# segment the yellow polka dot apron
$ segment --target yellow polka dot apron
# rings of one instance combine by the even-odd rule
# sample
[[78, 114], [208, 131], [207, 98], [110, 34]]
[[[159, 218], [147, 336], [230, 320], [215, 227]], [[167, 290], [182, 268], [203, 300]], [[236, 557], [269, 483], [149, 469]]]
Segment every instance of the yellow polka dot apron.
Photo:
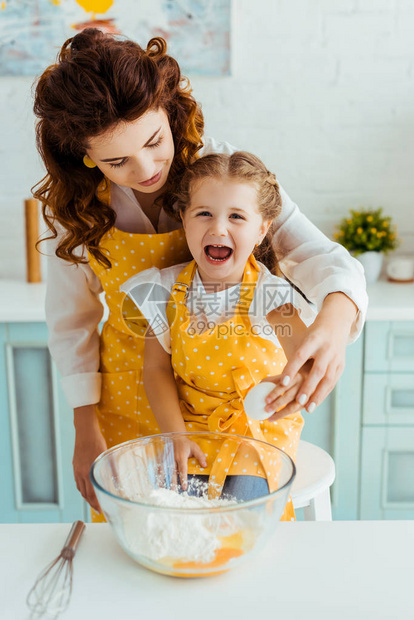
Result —
[[[260, 269], [252, 254], [245, 267], [239, 300], [233, 316], [227, 321], [197, 334], [191, 327], [193, 321], [186, 304], [186, 297], [197, 268], [194, 260], [181, 271], [173, 288], [167, 312], [171, 333], [172, 364], [179, 394], [181, 411], [188, 431], [205, 431], [233, 433], [262, 440], [275, 445], [295, 460], [297, 448], [304, 421], [299, 411], [275, 422], [250, 420], [243, 410], [243, 400], [249, 390], [267, 376], [281, 373], [287, 361], [283, 349], [273, 342], [258, 335], [252, 327], [248, 313]], [[198, 441], [209, 462], [207, 468], [201, 468], [195, 459], [189, 459], [189, 474], [209, 475], [209, 495], [213, 497], [220, 493], [227, 475], [252, 475], [266, 478], [271, 491], [277, 489], [277, 470], [272, 463], [261, 457], [255, 458], [236, 442], [226, 441], [218, 454], [212, 454], [212, 444]], [[290, 497], [281, 520], [294, 520], [294, 511]]]
[[[145, 393], [142, 376], [144, 356], [144, 345], [147, 322], [134, 305], [119, 289], [120, 285], [135, 274], [151, 267], [165, 268], [191, 259], [183, 229], [159, 234], [139, 234], [127, 233], [113, 228], [101, 239], [100, 248], [111, 260], [112, 265], [109, 269], [103, 266], [89, 254], [89, 264], [101, 283], [105, 293], [105, 298], [109, 311], [109, 316], [103, 327], [100, 340], [100, 370], [102, 377], [101, 399], [96, 408], [99, 424], [108, 447], [139, 437], [160, 432]], [[108, 204], [110, 199], [110, 185], [108, 181], [105, 186], [100, 188], [99, 195], [100, 199]], [[92, 521], [104, 521], [103, 517], [99, 516], [92, 510]]]

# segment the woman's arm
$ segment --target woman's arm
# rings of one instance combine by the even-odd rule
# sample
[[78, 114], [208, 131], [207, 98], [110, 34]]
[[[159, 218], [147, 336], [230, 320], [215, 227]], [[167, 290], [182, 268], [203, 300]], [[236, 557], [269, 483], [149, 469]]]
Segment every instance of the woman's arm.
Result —
[[[143, 377], [145, 391], [152, 410], [162, 433], [177, 432], [186, 432], [186, 427], [180, 408], [178, 394], [171, 362], [171, 357], [164, 349], [152, 332], [149, 329], [145, 341], [145, 348]], [[196, 457], [202, 467], [206, 467], [207, 463], [203, 452], [196, 443], [185, 438], [175, 438], [174, 453], [181, 484], [184, 491], [187, 487], [188, 458]]]
[[100, 513], [100, 507], [89, 478], [90, 466], [97, 456], [106, 449], [106, 442], [100, 430], [94, 404], [100, 401], [101, 387], [98, 326], [104, 310], [98, 296], [102, 289], [99, 280], [88, 265], [75, 266], [60, 259], [55, 255], [56, 240], [48, 242], [48, 273], [46, 303], [46, 318], [49, 334], [49, 349], [62, 377], [61, 382], [67, 401], [74, 411], [75, 441], [73, 459], [73, 468], [76, 485], [81, 494], [96, 511]]
[[282, 213], [275, 223], [276, 231], [273, 242], [283, 272], [316, 306], [319, 312], [318, 317], [303, 336], [284, 370], [282, 379], [286, 385], [290, 385], [299, 369], [307, 362], [313, 361], [312, 368], [296, 400], [310, 412], [323, 401], [336, 385], [345, 365], [346, 345], [356, 339], [361, 332], [364, 323], [368, 302], [362, 266], [341, 246], [329, 240], [304, 216], [281, 188], [283, 202]]
[[75, 443], [72, 463], [76, 485], [80, 493], [96, 512], [100, 513], [101, 509], [89, 477], [89, 473], [91, 465], [98, 456], [107, 449], [107, 444], [100, 430], [98, 420], [96, 414], [95, 405], [89, 405], [80, 407], [74, 409]]
[[70, 264], [55, 256], [55, 243], [48, 242], [48, 271], [46, 301], [46, 319], [49, 335], [49, 350], [61, 375], [62, 387], [69, 405], [73, 408], [94, 404], [100, 401], [101, 385], [98, 326], [103, 314], [103, 306], [99, 299], [102, 288], [100, 282], [89, 265], [78, 265]]
[[282, 211], [280, 215], [274, 222], [275, 233], [272, 241], [281, 269], [288, 279], [292, 281], [320, 311], [327, 296], [332, 293], [341, 292], [350, 298], [358, 309], [359, 313], [350, 335], [352, 340], [356, 339], [362, 329], [368, 304], [364, 274], [362, 266], [344, 247], [328, 239], [299, 209], [280, 186], [282, 201]]

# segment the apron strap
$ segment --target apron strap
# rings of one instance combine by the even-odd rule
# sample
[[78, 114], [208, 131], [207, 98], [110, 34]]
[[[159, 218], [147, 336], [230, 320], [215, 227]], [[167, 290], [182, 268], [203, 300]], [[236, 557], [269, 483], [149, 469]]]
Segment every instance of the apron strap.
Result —
[[187, 266], [183, 268], [178, 277], [173, 287], [171, 294], [172, 297], [176, 303], [184, 303], [187, 296], [189, 288], [193, 279], [197, 268], [195, 260], [192, 260]]
[[[259, 267], [255, 257], [251, 254], [247, 262], [243, 273], [243, 277], [241, 285], [240, 298], [235, 309], [235, 313], [246, 314], [252, 302], [254, 295], [255, 286], [258, 277]], [[175, 302], [179, 303], [183, 303], [187, 297], [189, 288], [193, 280], [197, 267], [195, 260], [193, 260], [181, 271], [173, 287], [171, 294]]]
[[258, 274], [260, 269], [254, 256], [251, 254], [247, 262], [244, 270], [240, 293], [240, 298], [235, 310], [235, 314], [243, 315], [248, 313], [251, 304], [253, 300]]

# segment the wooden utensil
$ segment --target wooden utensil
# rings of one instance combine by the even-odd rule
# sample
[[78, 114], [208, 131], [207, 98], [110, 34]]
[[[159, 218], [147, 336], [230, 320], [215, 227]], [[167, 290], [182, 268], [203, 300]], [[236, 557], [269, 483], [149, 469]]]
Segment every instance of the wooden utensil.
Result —
[[35, 245], [39, 237], [38, 202], [38, 201], [34, 199], [27, 199], [25, 202], [25, 226], [26, 246], [27, 282], [32, 283], [41, 282], [40, 255]]

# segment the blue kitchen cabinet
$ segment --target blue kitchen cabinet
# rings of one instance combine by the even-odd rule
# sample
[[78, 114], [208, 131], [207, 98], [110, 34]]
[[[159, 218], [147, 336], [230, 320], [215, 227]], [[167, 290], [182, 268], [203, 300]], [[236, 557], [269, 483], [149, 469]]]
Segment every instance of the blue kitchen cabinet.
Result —
[[414, 519], [414, 425], [410, 427], [382, 426], [364, 426], [362, 434], [361, 493], [360, 518], [369, 520], [384, 519]]
[[414, 322], [400, 322], [380, 321], [367, 323], [365, 330], [365, 348], [362, 417], [362, 433], [360, 500], [360, 509], [359, 514], [361, 519], [414, 519]]
[[367, 322], [365, 329], [365, 372], [414, 372], [414, 322], [408, 321], [399, 322], [383, 321]]
[[66, 522], [81, 518], [89, 518], [86, 505], [77, 490], [74, 482], [71, 463], [74, 435], [72, 411], [68, 408], [60, 388], [56, 369], [51, 360], [47, 347], [47, 329], [44, 323], [9, 323], [1, 325], [0, 395], [1, 403], [0, 465], [2, 474], [2, 498], [0, 512], [0, 522]]
[[400, 426], [401, 427], [414, 426], [414, 372], [410, 373], [372, 373], [365, 373], [364, 382], [363, 405], [363, 422], [364, 426], [375, 425]]
[[10, 426], [8, 400], [8, 393], [6, 369], [6, 356], [7, 328], [5, 324], [0, 324], [0, 345], [1, 349], [0, 362], [0, 463], [0, 490], [1, 494], [0, 509], [0, 522], [16, 522], [17, 518], [17, 512], [15, 508], [13, 487], [12, 458], [10, 435]]

